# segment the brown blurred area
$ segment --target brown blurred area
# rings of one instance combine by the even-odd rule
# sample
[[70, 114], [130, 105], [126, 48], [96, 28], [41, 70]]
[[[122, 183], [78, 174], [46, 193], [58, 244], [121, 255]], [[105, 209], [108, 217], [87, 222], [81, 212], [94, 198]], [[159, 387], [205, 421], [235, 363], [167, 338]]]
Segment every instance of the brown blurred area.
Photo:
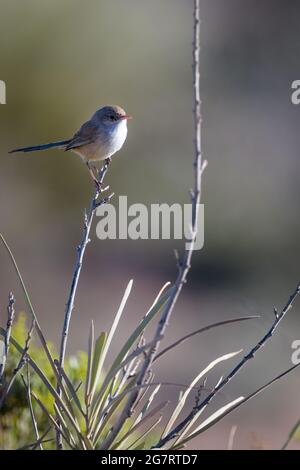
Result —
[[[0, 230], [10, 243], [28, 286], [42, 326], [48, 337], [58, 345], [66, 300], [83, 222], [83, 211], [88, 205], [93, 190], [86, 167], [73, 155], [54, 150], [43, 153], [7, 155], [9, 149], [68, 137], [98, 108], [107, 103], [117, 103], [135, 118], [129, 122], [128, 139], [120, 153], [114, 158], [107, 180], [117, 195], [127, 195], [129, 203], [188, 202], [188, 190], [192, 184], [193, 138], [192, 51], [192, 0], [112, 0], [108, 1], [56, 0], [0, 0], [0, 79], [7, 83], [7, 105], [0, 105]], [[233, 317], [260, 314], [261, 319], [225, 327], [195, 338], [161, 361], [156, 378], [187, 384], [209, 362], [220, 355], [243, 348], [247, 349], [259, 339], [273, 320], [273, 306], [282, 306], [299, 280], [299, 241], [300, 107], [291, 104], [291, 82], [300, 78], [299, 2], [279, 0], [201, 0], [201, 90], [203, 105], [203, 151], [209, 163], [203, 179], [203, 201], [205, 205], [205, 247], [195, 254], [191, 276], [178, 303], [165, 339], [166, 344], [186, 333], [212, 322]], [[87, 251], [71, 325], [69, 352], [86, 348], [89, 325], [92, 318], [98, 332], [109, 327], [127, 282], [134, 278], [134, 289], [125, 312], [115, 348], [143, 315], [163, 283], [174, 279], [176, 272], [173, 248], [181, 248], [177, 241], [98, 241], [93, 230], [93, 239]], [[300, 413], [299, 393], [300, 379], [297, 371], [229, 416], [195, 442], [196, 448], [226, 448], [231, 425], [238, 424], [234, 448], [279, 448]], [[300, 338], [299, 300], [273, 339], [224, 391], [213, 404], [211, 410], [241, 395], [246, 395], [291, 365], [291, 342]], [[10, 289], [15, 291], [19, 310], [25, 307], [15, 276], [5, 253], [0, 249], [0, 306], [1, 324], [5, 321], [6, 298]], [[234, 364], [233, 360], [209, 376], [208, 385], [213, 386], [220, 376]], [[176, 396], [177, 391], [168, 389], [163, 393]]]

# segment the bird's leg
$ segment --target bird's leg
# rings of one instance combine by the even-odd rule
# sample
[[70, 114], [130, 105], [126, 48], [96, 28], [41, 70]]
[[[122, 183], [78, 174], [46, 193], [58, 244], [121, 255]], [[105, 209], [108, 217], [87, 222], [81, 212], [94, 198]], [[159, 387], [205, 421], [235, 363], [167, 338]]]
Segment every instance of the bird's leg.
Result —
[[97, 174], [97, 168], [96, 170], [95, 166], [91, 165], [89, 161], [87, 161], [86, 164], [90, 174], [96, 186], [96, 188], [100, 193], [101, 191], [101, 183], [98, 179]]
[[111, 162], [111, 158], [109, 157], [108, 157], [104, 160], [104, 164], [97, 174], [97, 179], [101, 188], [101, 192], [105, 191], [105, 190], [109, 189], [109, 187], [105, 188], [102, 188], [103, 180], [105, 176], [109, 166]]

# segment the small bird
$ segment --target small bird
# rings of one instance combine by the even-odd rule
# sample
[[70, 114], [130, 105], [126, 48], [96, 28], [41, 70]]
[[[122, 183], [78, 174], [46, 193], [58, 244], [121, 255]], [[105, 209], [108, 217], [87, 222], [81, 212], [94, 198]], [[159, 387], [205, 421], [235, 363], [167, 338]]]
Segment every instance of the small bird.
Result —
[[91, 163], [101, 160], [105, 160], [109, 162], [112, 155], [121, 149], [127, 137], [127, 120], [132, 118], [119, 106], [114, 105], [110, 106], [105, 106], [96, 111], [93, 115], [90, 120], [84, 123], [71, 139], [65, 140], [27, 147], [19, 148], [10, 151], [9, 153], [24, 152], [29, 152], [41, 150], [46, 150], [52, 148], [60, 148], [66, 151], [72, 151], [81, 157], [86, 164], [93, 179], [98, 187], [99, 185], [97, 175], [98, 173], [96, 167]]

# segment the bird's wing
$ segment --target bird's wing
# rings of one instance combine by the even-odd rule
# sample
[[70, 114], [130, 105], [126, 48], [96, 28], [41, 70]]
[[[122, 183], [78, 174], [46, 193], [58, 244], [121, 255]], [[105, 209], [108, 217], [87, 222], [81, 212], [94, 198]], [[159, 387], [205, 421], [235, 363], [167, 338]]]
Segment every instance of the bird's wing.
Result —
[[65, 149], [66, 151], [72, 149], [80, 147], [87, 144], [93, 143], [96, 137], [97, 129], [97, 125], [96, 125], [90, 121], [87, 121], [87, 122], [83, 124], [79, 130], [75, 133], [73, 137], [68, 144]]

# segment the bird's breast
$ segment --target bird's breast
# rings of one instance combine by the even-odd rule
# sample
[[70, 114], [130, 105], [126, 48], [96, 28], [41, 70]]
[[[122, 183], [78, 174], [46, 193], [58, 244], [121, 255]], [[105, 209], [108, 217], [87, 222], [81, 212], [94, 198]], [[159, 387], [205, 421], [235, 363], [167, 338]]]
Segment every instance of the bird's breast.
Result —
[[112, 133], [111, 138], [111, 145], [114, 152], [115, 153], [116, 151], [120, 150], [124, 143], [126, 139], [127, 135], [127, 125], [126, 120], [122, 120], [116, 127]]
[[126, 139], [127, 135], [127, 128], [126, 121], [121, 121], [115, 128], [109, 129], [104, 129], [100, 131], [93, 143], [82, 146], [74, 151], [80, 155], [80, 156], [86, 160], [103, 160], [111, 156], [121, 149]]

